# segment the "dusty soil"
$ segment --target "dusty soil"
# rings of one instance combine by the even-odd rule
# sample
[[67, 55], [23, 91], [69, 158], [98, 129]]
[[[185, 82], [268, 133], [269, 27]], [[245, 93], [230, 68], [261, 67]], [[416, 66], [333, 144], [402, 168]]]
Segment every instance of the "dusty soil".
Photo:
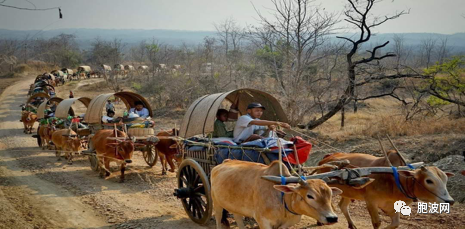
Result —
[[[20, 114], [19, 105], [26, 99], [27, 89], [33, 78], [28, 78], [6, 89], [0, 97], [0, 228], [165, 228], [204, 228], [190, 221], [183, 209], [181, 203], [172, 195], [176, 180], [174, 174], [161, 175], [161, 169], [158, 164], [153, 168], [149, 168], [144, 162], [140, 152], [135, 153], [134, 163], [129, 166], [125, 183], [119, 183], [119, 173], [115, 171], [108, 179], [102, 179], [90, 169], [88, 159], [82, 156], [75, 158], [73, 165], [67, 165], [65, 160], [58, 161], [53, 151], [45, 151], [38, 148], [35, 139], [22, 133], [22, 123], [18, 121]], [[435, 215], [418, 215], [414, 205], [412, 217], [402, 217], [402, 228], [436, 228], [440, 226], [444, 228], [465, 228], [465, 207], [459, 204], [451, 207], [451, 214]], [[363, 203], [357, 202], [351, 205], [352, 216], [359, 228], [371, 228], [370, 219]], [[315, 220], [306, 217], [294, 228], [303, 228], [316, 227]], [[175, 121], [164, 118], [154, 120], [159, 124], [157, 129], [169, 128]], [[322, 228], [346, 228], [347, 223], [341, 213], [337, 211], [340, 217], [340, 223]], [[205, 228], [215, 228], [213, 218]], [[388, 225], [387, 217], [383, 216], [383, 225]], [[162, 125], [166, 120], [170, 125]]]

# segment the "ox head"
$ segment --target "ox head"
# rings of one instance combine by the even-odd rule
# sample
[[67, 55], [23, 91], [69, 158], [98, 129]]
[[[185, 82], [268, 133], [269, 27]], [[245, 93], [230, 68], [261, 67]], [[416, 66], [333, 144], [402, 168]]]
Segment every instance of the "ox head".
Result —
[[71, 137], [67, 139], [67, 145], [71, 151], [76, 152], [81, 152], [83, 148], [82, 149], [82, 144], [81, 140], [77, 137]]
[[332, 196], [337, 195], [342, 193], [342, 191], [335, 187], [329, 187], [323, 180], [317, 179], [312, 180], [302, 181], [297, 185], [292, 184], [288, 185], [274, 185], [274, 188], [286, 194], [291, 194], [292, 200], [287, 204], [292, 206], [290, 208], [296, 213], [309, 216], [324, 224], [332, 224], [338, 222], [338, 216], [334, 212], [332, 206]]
[[423, 166], [419, 169], [412, 171], [399, 171], [400, 174], [405, 176], [408, 178], [414, 178], [413, 192], [419, 200], [427, 202], [445, 203], [454, 204], [454, 199], [450, 196], [446, 186], [449, 177], [455, 176], [453, 173], [444, 172], [435, 166], [431, 166], [427, 167]]
[[125, 163], [132, 163], [132, 158], [135, 147], [134, 139], [126, 139], [126, 140], [113, 143], [107, 143], [107, 147], [108, 146], [112, 148], [116, 148], [118, 155], [123, 159]]
[[36, 121], [37, 119], [37, 115], [32, 112], [29, 112], [28, 117], [27, 115], [26, 120], [27, 122]]

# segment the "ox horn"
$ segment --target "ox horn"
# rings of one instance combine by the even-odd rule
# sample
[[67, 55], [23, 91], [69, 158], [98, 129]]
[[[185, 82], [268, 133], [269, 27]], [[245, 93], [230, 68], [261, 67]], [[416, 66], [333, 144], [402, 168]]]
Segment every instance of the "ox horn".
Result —
[[380, 145], [382, 151], [385, 157], [386, 161], [387, 161], [389, 166], [392, 166], [392, 163], [390, 161], [386, 152], [379, 136], [378, 134], [378, 141]]
[[405, 165], [407, 165], [407, 163], [405, 159], [402, 154], [394, 144], [389, 135], [387, 133], [386, 135], [391, 145], [397, 152], [397, 153], [399, 156], [401, 160], [404, 164]]
[[304, 180], [302, 178], [299, 174], [298, 176], [299, 180], [299, 184], [304, 187], [309, 187], [308, 183]]
[[427, 166], [425, 166], [424, 165], [420, 167], [423, 172], [427, 172], [429, 170], [425, 167]]

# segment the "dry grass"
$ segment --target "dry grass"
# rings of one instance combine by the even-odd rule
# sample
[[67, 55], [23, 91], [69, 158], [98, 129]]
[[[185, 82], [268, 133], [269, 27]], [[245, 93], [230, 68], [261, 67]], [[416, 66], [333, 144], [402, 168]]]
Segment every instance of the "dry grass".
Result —
[[448, 116], [440, 118], [436, 117], [429, 117], [419, 120], [415, 120], [405, 121], [404, 117], [401, 112], [397, 103], [387, 99], [377, 99], [370, 102], [367, 108], [360, 109], [358, 113], [346, 112], [345, 127], [341, 130], [341, 115], [337, 114], [325, 123], [314, 130], [339, 141], [344, 141], [350, 139], [357, 138], [383, 136], [387, 134], [394, 136], [414, 136], [453, 133], [465, 133], [465, 118], [456, 119]]

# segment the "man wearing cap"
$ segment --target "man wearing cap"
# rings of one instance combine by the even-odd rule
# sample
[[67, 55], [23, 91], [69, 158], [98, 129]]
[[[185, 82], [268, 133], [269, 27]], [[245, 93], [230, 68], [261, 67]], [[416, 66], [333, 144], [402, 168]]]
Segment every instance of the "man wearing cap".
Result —
[[253, 102], [247, 106], [247, 114], [242, 116], [238, 118], [234, 130], [234, 141], [239, 143], [251, 141], [264, 138], [265, 130], [275, 130], [276, 126], [281, 126], [281, 127], [289, 129], [290, 125], [284, 122], [261, 120], [259, 119], [262, 115], [265, 109], [265, 107], [259, 103]]

